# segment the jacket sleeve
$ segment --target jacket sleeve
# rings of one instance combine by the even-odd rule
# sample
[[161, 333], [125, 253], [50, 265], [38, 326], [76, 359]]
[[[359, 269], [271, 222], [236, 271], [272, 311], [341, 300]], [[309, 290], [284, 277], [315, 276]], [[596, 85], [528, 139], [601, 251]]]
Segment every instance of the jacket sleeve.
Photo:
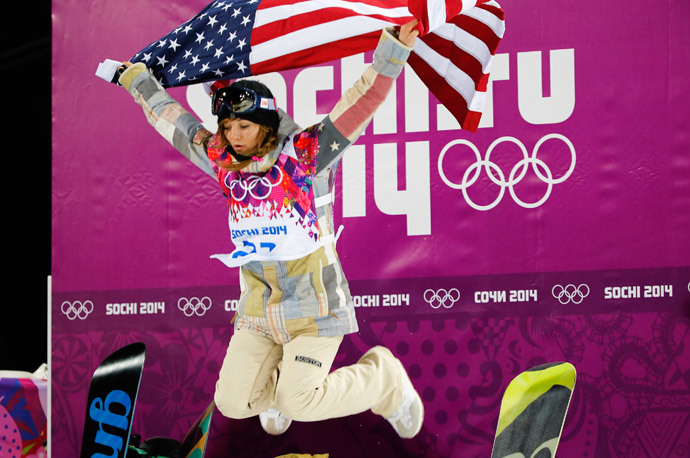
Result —
[[213, 134], [203, 127], [201, 123], [168, 94], [153, 76], [143, 63], [136, 63], [125, 70], [118, 81], [132, 95], [137, 104], [141, 106], [148, 121], [160, 135], [192, 162], [206, 173], [215, 178], [215, 174], [206, 153], [206, 146], [208, 141]]
[[398, 40], [395, 32], [392, 28], [384, 29], [375, 52], [372, 65], [367, 68], [353, 87], [346, 91], [328, 116], [324, 119], [319, 127], [319, 151], [317, 169], [317, 174], [329, 168], [339, 160], [345, 149], [359, 137], [371, 120], [377, 109], [384, 101], [392, 87], [395, 80], [401, 73], [412, 49], [408, 47]]

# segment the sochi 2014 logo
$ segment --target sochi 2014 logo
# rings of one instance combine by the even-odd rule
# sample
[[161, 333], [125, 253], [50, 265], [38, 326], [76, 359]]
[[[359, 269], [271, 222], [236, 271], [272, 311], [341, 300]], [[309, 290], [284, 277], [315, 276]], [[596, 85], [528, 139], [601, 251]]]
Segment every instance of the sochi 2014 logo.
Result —
[[437, 290], [427, 289], [424, 293], [424, 300], [434, 309], [438, 309], [441, 307], [448, 309], [452, 307], [460, 298], [460, 292], [456, 287], [448, 290], [442, 288]]
[[202, 298], [194, 297], [189, 298], [183, 297], [179, 298], [177, 305], [179, 310], [183, 312], [185, 316], [190, 317], [194, 315], [198, 316], [202, 316], [212, 307], [212, 302], [210, 298], [206, 296]]
[[552, 289], [552, 294], [554, 298], [558, 300], [561, 304], [565, 305], [569, 303], [576, 304], [580, 304], [590, 293], [590, 289], [588, 285], [584, 283], [576, 286], [572, 284], [570, 284], [563, 286], [559, 284], [554, 285]]
[[61, 310], [64, 315], [70, 320], [76, 320], [74, 319], [84, 320], [92, 313], [94, 309], [94, 305], [92, 301], [87, 300], [85, 301], [64, 301], [61, 306]]
[[274, 165], [270, 171], [276, 170], [280, 177], [273, 184], [267, 174], [263, 176], [251, 175], [243, 179], [237, 179], [228, 181], [228, 177], [235, 175], [231, 174], [227, 175], [225, 179], [225, 183], [229, 190], [234, 200], [238, 201], [242, 201], [249, 195], [253, 198], [259, 200], [263, 200], [269, 197], [273, 188], [281, 183], [283, 179], [283, 173], [281, 168]]
[[[463, 139], [457, 139], [447, 144], [440, 153], [438, 160], [438, 171], [445, 184], [454, 189], [460, 190], [467, 203], [476, 210], [485, 211], [495, 208], [503, 198], [506, 190], [517, 204], [524, 208], [534, 208], [540, 206], [549, 198], [554, 185], [561, 183], [568, 179], [574, 170], [576, 163], [576, 151], [571, 141], [566, 137], [560, 134], [553, 133], [542, 137], [536, 144], [530, 154], [524, 144], [516, 138], [507, 136], [496, 139], [489, 147], [483, 159], [478, 148], [470, 141]], [[539, 150], [545, 142], [553, 139], [562, 141], [567, 147], [570, 153], [570, 165], [566, 172], [558, 178], [554, 178], [554, 174], [546, 163], [538, 157]], [[461, 145], [470, 149], [474, 154], [476, 161], [465, 170], [460, 183], [454, 182], [449, 179], [444, 171], [444, 158], [450, 149], [457, 145]], [[499, 187], [498, 195], [493, 202], [486, 205], [477, 204], [469, 196], [468, 189], [478, 181], [482, 172], [486, 173], [491, 182]], [[520, 199], [514, 189], [526, 176], [530, 168], [539, 180], [546, 184], [546, 189], [542, 197], [533, 202], [526, 202]], [[511, 143], [517, 146], [524, 157], [514, 165], [507, 176], [498, 164], [491, 160], [491, 155], [495, 148], [504, 143]]]

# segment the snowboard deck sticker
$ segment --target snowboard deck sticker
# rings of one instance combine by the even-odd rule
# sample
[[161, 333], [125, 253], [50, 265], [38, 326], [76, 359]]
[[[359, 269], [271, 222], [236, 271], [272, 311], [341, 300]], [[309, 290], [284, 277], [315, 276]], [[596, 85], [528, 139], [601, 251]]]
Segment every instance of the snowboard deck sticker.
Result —
[[491, 458], [554, 457], [560, 440], [563, 426], [576, 380], [576, 370], [569, 362], [545, 364], [526, 370], [514, 378], [507, 387], [502, 400]]
[[106, 358], [95, 370], [89, 388], [87, 400], [84, 431], [82, 439], [81, 458], [93, 458], [110, 457], [125, 458], [132, 425], [132, 421], [144, 365], [146, 348], [143, 343], [137, 342], [119, 349]]

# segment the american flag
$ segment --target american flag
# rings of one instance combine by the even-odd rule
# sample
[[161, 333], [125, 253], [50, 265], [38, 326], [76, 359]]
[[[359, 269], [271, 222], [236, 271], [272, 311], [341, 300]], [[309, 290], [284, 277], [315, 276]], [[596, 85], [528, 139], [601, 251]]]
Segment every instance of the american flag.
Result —
[[130, 61], [145, 63], [164, 87], [173, 87], [225, 79], [233, 79], [318, 64], [375, 49], [382, 28], [406, 24], [415, 17], [420, 20], [420, 34], [408, 63], [439, 101], [449, 109], [464, 129], [475, 132], [479, 124], [492, 60], [505, 29], [503, 9], [493, 0], [229, 0], [215, 0], [191, 19], [137, 53]]

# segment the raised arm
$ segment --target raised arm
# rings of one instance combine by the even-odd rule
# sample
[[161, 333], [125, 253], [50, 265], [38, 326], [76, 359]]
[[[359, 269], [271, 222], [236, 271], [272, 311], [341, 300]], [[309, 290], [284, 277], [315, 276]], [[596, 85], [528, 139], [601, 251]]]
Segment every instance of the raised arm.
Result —
[[352, 88], [345, 92], [332, 111], [322, 122], [320, 128], [317, 173], [329, 168], [340, 158], [346, 148], [358, 138], [371, 120], [378, 107], [384, 102], [396, 79], [402, 71], [416, 39], [418, 32], [415, 28], [417, 21], [415, 20], [402, 26], [399, 33], [392, 28], [385, 29], [375, 51], [372, 65], [368, 67]]
[[206, 155], [206, 145], [209, 139], [213, 134], [202, 126], [196, 117], [187, 112], [180, 104], [169, 95], [153, 76], [143, 63], [128, 64], [126, 69], [119, 78], [119, 82], [133, 96], [135, 100], [143, 109], [149, 123], [155, 128], [157, 132], [186, 157], [206, 173], [215, 178], [215, 174]]

